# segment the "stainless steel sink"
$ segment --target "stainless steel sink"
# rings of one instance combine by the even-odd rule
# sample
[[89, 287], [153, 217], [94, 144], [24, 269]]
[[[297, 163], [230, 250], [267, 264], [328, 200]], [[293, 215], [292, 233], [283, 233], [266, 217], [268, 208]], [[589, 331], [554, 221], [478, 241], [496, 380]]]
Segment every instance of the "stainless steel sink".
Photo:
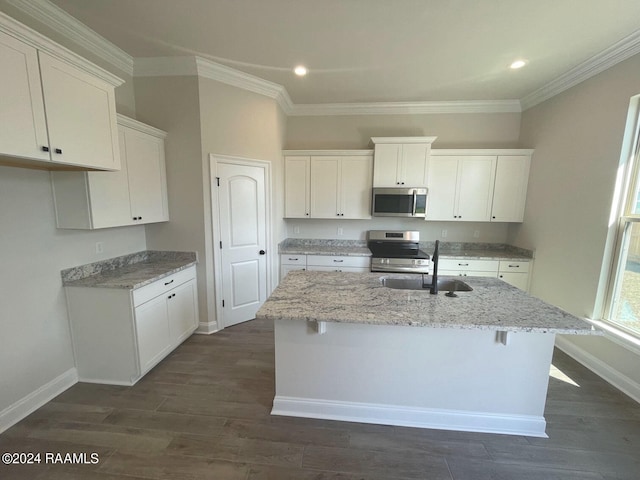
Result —
[[[429, 284], [423, 287], [423, 281], [421, 277], [413, 278], [396, 278], [384, 277], [382, 281], [383, 286], [394, 289], [417, 290], [424, 290], [428, 291], [431, 285]], [[472, 291], [473, 289], [466, 283], [456, 279], [446, 278], [439, 278], [437, 282], [438, 290], [446, 292], [457, 292]], [[454, 296], [453, 294], [449, 296]]]

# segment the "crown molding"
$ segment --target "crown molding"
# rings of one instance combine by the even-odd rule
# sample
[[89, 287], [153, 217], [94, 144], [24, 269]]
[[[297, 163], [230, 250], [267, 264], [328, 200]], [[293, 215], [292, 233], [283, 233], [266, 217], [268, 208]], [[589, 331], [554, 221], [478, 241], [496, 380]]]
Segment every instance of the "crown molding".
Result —
[[522, 109], [525, 110], [537, 105], [554, 96], [598, 74], [635, 55], [640, 53], [640, 30], [637, 30], [617, 43], [588, 59], [559, 77], [531, 93], [521, 99]]
[[200, 57], [178, 57], [134, 58], [92, 30], [48, 0], [3, 0], [8, 4], [46, 25], [70, 41], [88, 50], [119, 70], [131, 76], [196, 75], [215, 80], [275, 99], [286, 115], [295, 116], [385, 115], [412, 114], [487, 113], [518, 113], [530, 108], [580, 83], [628, 58], [640, 53], [640, 29], [519, 100], [494, 100], [403, 102], [344, 103], [316, 104], [294, 104], [283, 86]]
[[86, 26], [75, 18], [47, 0], [4, 0], [9, 4], [24, 13], [44, 24], [72, 42], [90, 51], [122, 72], [132, 76], [134, 61], [131, 56]]
[[417, 102], [389, 102], [355, 103], [307, 104], [296, 104], [288, 115], [297, 116], [329, 116], [352, 115], [387, 115], [410, 114], [436, 114], [459, 113], [517, 113], [521, 112], [520, 100], [469, 100], [467, 101], [439, 101]]
[[281, 85], [265, 80], [261, 78], [235, 69], [200, 57], [195, 57], [198, 74], [199, 76], [217, 81], [249, 91], [275, 99], [285, 113], [289, 114], [295, 106], [285, 88]]
[[131, 118], [118, 113], [117, 116], [117, 125], [130, 128], [146, 134], [160, 138], [166, 138], [167, 132], [164, 131], [143, 123]]

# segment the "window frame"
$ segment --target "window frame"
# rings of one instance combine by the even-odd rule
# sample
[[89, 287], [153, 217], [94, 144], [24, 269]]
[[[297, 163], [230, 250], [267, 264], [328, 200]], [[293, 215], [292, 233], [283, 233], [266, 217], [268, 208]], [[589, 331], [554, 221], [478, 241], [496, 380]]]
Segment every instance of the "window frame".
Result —
[[616, 305], [622, 285], [622, 277], [626, 268], [629, 238], [633, 224], [640, 224], [640, 210], [635, 212], [640, 190], [640, 94], [631, 99], [623, 143], [621, 161], [618, 168], [624, 173], [618, 175], [611, 216], [610, 223], [615, 222], [614, 234], [615, 238], [614, 250], [610, 262], [609, 276], [601, 318], [608, 326], [625, 334], [640, 340], [640, 330], [629, 328], [613, 318]]

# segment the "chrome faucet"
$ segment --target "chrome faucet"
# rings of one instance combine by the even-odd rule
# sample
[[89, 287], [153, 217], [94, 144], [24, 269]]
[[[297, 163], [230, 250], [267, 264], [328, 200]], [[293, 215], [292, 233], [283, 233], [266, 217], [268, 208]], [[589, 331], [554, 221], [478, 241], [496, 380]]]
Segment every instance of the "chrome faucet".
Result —
[[422, 274], [422, 288], [429, 288], [431, 294], [438, 294], [438, 273], [439, 247], [439, 240], [435, 240], [435, 245], [434, 252], [432, 256], [433, 267], [432, 280], [430, 284], [425, 283], [424, 274]]

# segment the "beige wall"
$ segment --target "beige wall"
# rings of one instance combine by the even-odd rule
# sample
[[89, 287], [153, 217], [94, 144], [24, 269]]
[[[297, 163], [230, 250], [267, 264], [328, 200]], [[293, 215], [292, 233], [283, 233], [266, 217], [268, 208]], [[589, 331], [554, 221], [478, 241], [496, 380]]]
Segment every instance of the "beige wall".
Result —
[[204, 261], [206, 253], [204, 217], [204, 191], [202, 174], [200, 124], [200, 107], [198, 78], [194, 76], [175, 76], [171, 77], [136, 77], [135, 82], [135, 90], [138, 120], [168, 132], [165, 142], [165, 156], [170, 222], [147, 225], [147, 245], [149, 249], [165, 250], [194, 251], [198, 253], [199, 263], [197, 269], [200, 321], [204, 323], [208, 322], [207, 298], [210, 293], [207, 289]]
[[[521, 136], [521, 146], [535, 148], [531, 169], [524, 224], [510, 226], [509, 240], [522, 247], [536, 247], [536, 258], [531, 290], [534, 295], [580, 316], [597, 317], [597, 299], [608, 265], [603, 263], [609, 229], [609, 218], [630, 98], [640, 92], [640, 55], [637, 55], [523, 113]], [[637, 355], [602, 338], [593, 339], [565, 337], [618, 372], [627, 371], [628, 362], [637, 365], [640, 360]], [[635, 368], [633, 380], [640, 386], [640, 369]]]
[[372, 147], [369, 138], [377, 136], [438, 136], [433, 148], [514, 148], [519, 146], [520, 113], [494, 113], [492, 114], [432, 114], [410, 115], [366, 115], [344, 116], [292, 116], [287, 118], [287, 130], [286, 149], [359, 149]]
[[[206, 268], [212, 291], [214, 270], [213, 258], [212, 217], [211, 208], [216, 208], [215, 201], [211, 203], [210, 166], [209, 154], [226, 155], [258, 160], [271, 162], [272, 215], [271, 228], [272, 246], [269, 253], [272, 265], [272, 285], [277, 285], [278, 271], [277, 243], [286, 237], [286, 228], [282, 219], [284, 210], [284, 176], [282, 151], [285, 135], [285, 117], [281, 109], [273, 99], [205, 78], [200, 78], [201, 134], [202, 138], [203, 170], [206, 209], [205, 213], [206, 243], [208, 249]], [[214, 304], [210, 303], [209, 308], [214, 308]]]
[[147, 246], [151, 249], [167, 249], [197, 251], [199, 260], [198, 269], [198, 285], [201, 323], [215, 323], [215, 298], [209, 158], [210, 153], [271, 161], [274, 187], [273, 235], [276, 243], [284, 236], [282, 184], [283, 175], [281, 154], [285, 125], [283, 113], [274, 100], [211, 80], [194, 76], [173, 77], [136, 77], [135, 90], [138, 119], [168, 132], [166, 143], [166, 156], [170, 222], [147, 226]]
[[[145, 230], [141, 226], [90, 231], [56, 229], [50, 174], [46, 171], [12, 167], [0, 167], [0, 262], [2, 273], [0, 277], [0, 414], [7, 408], [75, 367], [74, 363], [64, 290], [60, 275], [60, 270], [145, 249]], [[95, 242], [103, 242], [104, 253], [96, 254]], [[0, 415], [0, 431], [2, 426], [2, 415]]]

